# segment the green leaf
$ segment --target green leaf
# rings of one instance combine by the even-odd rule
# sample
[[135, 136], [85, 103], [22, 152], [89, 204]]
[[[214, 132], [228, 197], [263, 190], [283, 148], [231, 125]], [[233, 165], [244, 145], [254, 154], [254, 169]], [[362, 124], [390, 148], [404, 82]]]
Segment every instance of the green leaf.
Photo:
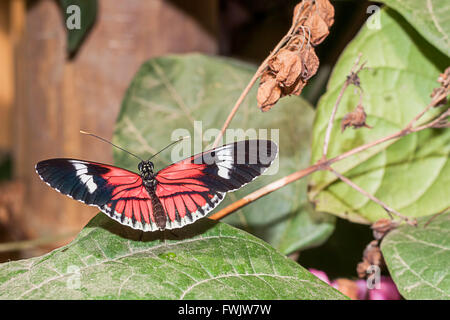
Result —
[[[114, 137], [114, 142], [145, 158], [163, 148], [170, 142], [188, 134], [193, 139], [185, 140], [170, 151], [166, 151], [154, 158], [155, 168], [159, 170], [175, 161], [205, 150], [210, 146], [234, 104], [256, 70], [255, 67], [232, 60], [195, 54], [174, 55], [151, 59], [142, 66], [131, 83], [123, 102]], [[280, 154], [270, 170], [279, 170], [273, 175], [263, 175], [240, 190], [229, 194], [217, 210], [281, 177], [308, 166], [310, 153], [309, 147], [311, 125], [314, 114], [313, 110], [303, 99], [296, 97], [283, 98], [270, 113], [261, 113], [256, 105], [256, 85], [245, 100], [226, 133], [226, 142], [251, 138], [262, 138], [265, 130], [267, 136], [279, 144]], [[334, 229], [335, 217], [322, 213], [314, 212], [309, 206], [306, 197], [306, 181], [299, 181], [285, 187], [274, 193], [260, 199], [227, 217], [224, 221], [239, 227], [265, 240], [286, 254], [299, 249], [318, 245], [325, 241]], [[125, 153], [115, 150], [116, 163], [131, 170], [137, 170], [137, 161]], [[234, 138], [232, 129], [236, 129], [238, 139]]]
[[71, 55], [75, 54], [90, 29], [96, 20], [97, 8], [98, 7], [97, 0], [59, 0], [64, 18], [65, 26], [67, 30], [67, 35], [68, 39], [67, 46], [68, 53]]
[[297, 264], [279, 253], [268, 244], [249, 234], [226, 224], [204, 219], [195, 224], [179, 230], [174, 234], [167, 233], [165, 242], [161, 240], [162, 232], [146, 233], [142, 241], [137, 240], [142, 236], [141, 232], [123, 226], [100, 213], [86, 226], [74, 241], [41, 257], [5, 263], [0, 265], [0, 299], [265, 299], [340, 299], [344, 296]]
[[[370, 69], [361, 71], [360, 75], [364, 96], [363, 103], [367, 116], [367, 124], [372, 125], [372, 129], [363, 128], [356, 130], [348, 129], [341, 133], [340, 123], [345, 114], [354, 110], [359, 100], [359, 94], [355, 94], [352, 86], [347, 90], [339, 107], [331, 136], [328, 157], [332, 158], [354, 148], [376, 140], [403, 129], [414, 117], [428, 105], [433, 88], [438, 87], [437, 78], [450, 63], [449, 59], [423, 40], [402, 17], [394, 11], [382, 9], [380, 13], [381, 30], [374, 30], [365, 26], [345, 50], [335, 67], [326, 92], [319, 102], [313, 129], [312, 162], [316, 162], [321, 156], [324, 137], [329, 118], [339, 92], [359, 53], [363, 54], [362, 61], [366, 61]], [[399, 140], [386, 142], [337, 163], [333, 167], [339, 172], [345, 175], [362, 188], [405, 215], [413, 217], [425, 216], [442, 210], [450, 205], [450, 199], [447, 195], [450, 191], [450, 164], [448, 160], [450, 149], [450, 129], [428, 130], [407, 136]], [[366, 223], [373, 222], [387, 215], [384, 209], [336, 178], [331, 172], [319, 172], [311, 176], [309, 198], [316, 203], [316, 210], [332, 213], [355, 222]], [[443, 111], [441, 107], [426, 113], [421, 122]]]
[[399, 12], [422, 36], [448, 56], [450, 56], [450, 24], [448, 2], [440, 0], [379, 0]]
[[407, 225], [402, 226], [390, 232], [382, 241], [381, 248], [383, 255], [391, 275], [399, 290], [404, 298], [417, 300], [426, 299], [450, 299], [450, 213], [439, 215], [427, 225], [424, 224], [431, 218], [429, 217], [418, 219], [418, 227], [414, 227]]

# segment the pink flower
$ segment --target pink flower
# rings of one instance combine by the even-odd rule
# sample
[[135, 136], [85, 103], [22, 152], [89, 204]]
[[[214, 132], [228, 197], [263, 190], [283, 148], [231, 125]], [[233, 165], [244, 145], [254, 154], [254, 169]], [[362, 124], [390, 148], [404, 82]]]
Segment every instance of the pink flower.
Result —
[[330, 281], [327, 275], [324, 271], [319, 270], [310, 268], [309, 271], [317, 277], [328, 284], [330, 284]]
[[378, 284], [379, 288], [370, 289], [366, 280], [362, 279], [354, 281], [343, 278], [336, 279], [330, 282], [327, 274], [323, 271], [315, 269], [309, 269], [309, 271], [320, 279], [343, 293], [353, 299], [364, 300], [400, 300], [402, 298], [395, 284], [390, 277], [385, 276], [381, 276]]
[[381, 275], [379, 286], [380, 284], [380, 288], [368, 289], [369, 300], [400, 300], [401, 296], [395, 284], [390, 277], [382, 276]]

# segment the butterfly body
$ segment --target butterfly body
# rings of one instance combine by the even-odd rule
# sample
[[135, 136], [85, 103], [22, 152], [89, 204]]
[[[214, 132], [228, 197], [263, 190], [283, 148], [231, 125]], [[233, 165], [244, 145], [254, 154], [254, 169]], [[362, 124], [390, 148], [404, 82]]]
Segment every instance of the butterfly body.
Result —
[[61, 158], [41, 161], [36, 166], [36, 170], [41, 179], [54, 189], [74, 199], [96, 207], [113, 219], [123, 224], [139, 230], [150, 231], [180, 228], [204, 216], [213, 209], [224, 199], [225, 193], [236, 190], [254, 179], [268, 168], [277, 155], [277, 145], [269, 140], [248, 140], [233, 143], [198, 154], [172, 164], [155, 173], [153, 163], [149, 161], [141, 161], [138, 166], [139, 174], [118, 167], [89, 161]]

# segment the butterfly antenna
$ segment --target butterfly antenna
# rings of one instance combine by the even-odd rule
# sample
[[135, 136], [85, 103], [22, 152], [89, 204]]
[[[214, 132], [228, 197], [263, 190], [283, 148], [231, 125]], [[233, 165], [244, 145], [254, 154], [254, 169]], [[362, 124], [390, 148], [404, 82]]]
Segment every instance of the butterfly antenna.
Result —
[[171, 143], [159, 151], [155, 154], [150, 157], [147, 161], [148, 161], [154, 157], [159, 154], [163, 151], [175, 144], [185, 139], [189, 139], [191, 137], [189, 136], [185, 136]]
[[143, 159], [136, 155], [126, 150], [121, 147], [116, 145], [109, 141], [101, 137], [91, 133], [81, 130], [80, 129], [80, 133], [94, 137], [103, 141], [125, 152], [137, 158], [142, 161], [144, 161]]

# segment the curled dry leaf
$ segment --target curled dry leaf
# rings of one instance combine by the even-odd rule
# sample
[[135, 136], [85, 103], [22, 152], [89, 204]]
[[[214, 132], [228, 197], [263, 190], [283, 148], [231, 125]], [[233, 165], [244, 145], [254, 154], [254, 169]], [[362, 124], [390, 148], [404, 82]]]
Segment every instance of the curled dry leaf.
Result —
[[373, 240], [368, 244], [363, 253], [363, 260], [368, 262], [371, 265], [383, 266], [385, 264], [384, 263], [381, 251], [377, 240]]
[[329, 33], [329, 29], [328, 26], [321, 16], [317, 14], [316, 14], [309, 16], [304, 25], [309, 31], [311, 35], [310, 40], [312, 45], [317, 45], [321, 43], [327, 37]]
[[381, 219], [380, 219], [371, 225], [371, 228], [373, 231], [374, 238], [377, 240], [381, 240], [389, 231], [396, 228], [399, 224], [399, 223], [390, 219], [385, 218]]
[[304, 58], [303, 62], [304, 64], [303, 72], [301, 75], [301, 79], [305, 81], [309, 80], [312, 76], [316, 74], [319, 66], [319, 59], [317, 56], [313, 47], [304, 47], [304, 48], [301, 52], [301, 54]]
[[343, 132], [347, 127], [351, 126], [355, 129], [363, 127], [369, 128], [373, 128], [372, 127], [366, 124], [366, 114], [364, 108], [360, 103], [355, 109], [355, 110], [345, 115], [342, 120], [341, 125], [341, 131]]
[[291, 51], [287, 49], [281, 49], [273, 58], [269, 60], [268, 64], [270, 69], [276, 74], [276, 80], [279, 85], [285, 87], [289, 87], [293, 85], [302, 71], [302, 62], [300, 56], [297, 52]]
[[300, 95], [308, 80], [317, 73], [319, 65], [319, 60], [315, 52], [314, 47], [323, 41], [329, 35], [329, 27], [334, 23], [334, 9], [329, 0], [305, 0], [296, 5], [294, 12], [294, 19], [292, 28], [293, 32], [289, 34], [285, 44], [268, 60], [266, 69], [262, 74], [257, 96], [258, 107], [263, 111], [269, 110], [282, 97], [288, 95]]
[[275, 76], [269, 73], [265, 73], [261, 78], [261, 82], [257, 94], [257, 100], [262, 111], [266, 111], [266, 108], [270, 109], [270, 107], [278, 101], [281, 96], [281, 88], [279, 87]]
[[363, 253], [363, 261], [358, 264], [356, 270], [359, 277], [363, 278], [367, 277], [370, 273], [370, 268], [373, 266], [377, 266], [380, 268], [384, 268], [385, 264], [383, 256], [379, 246], [379, 240], [372, 240], [366, 247]]
[[[295, 23], [295, 17], [299, 14], [299, 20], [300, 25], [304, 21], [308, 19], [312, 11], [313, 13], [319, 15], [329, 28], [334, 24], [334, 8], [331, 4], [329, 0], [306, 0], [298, 3], [294, 9], [293, 19], [293, 23]], [[301, 12], [299, 13], [299, 9]]]
[[318, 13], [325, 22], [329, 28], [330, 27], [332, 26], [334, 22], [334, 17], [335, 11], [334, 13], [334, 8], [328, 0], [316, 0], [315, 3], [317, 10]]

